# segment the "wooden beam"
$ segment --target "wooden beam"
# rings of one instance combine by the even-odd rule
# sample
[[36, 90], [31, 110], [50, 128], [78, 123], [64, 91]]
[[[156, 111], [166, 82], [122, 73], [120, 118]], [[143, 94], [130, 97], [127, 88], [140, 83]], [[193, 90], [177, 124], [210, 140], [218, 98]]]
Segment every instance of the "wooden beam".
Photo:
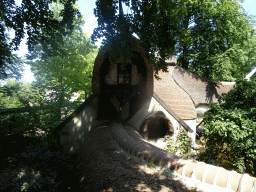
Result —
[[154, 92], [153, 97], [162, 105], [164, 109], [176, 119], [188, 132], [192, 133], [194, 132], [185, 122], [185, 121], [180, 118], [166, 103]]

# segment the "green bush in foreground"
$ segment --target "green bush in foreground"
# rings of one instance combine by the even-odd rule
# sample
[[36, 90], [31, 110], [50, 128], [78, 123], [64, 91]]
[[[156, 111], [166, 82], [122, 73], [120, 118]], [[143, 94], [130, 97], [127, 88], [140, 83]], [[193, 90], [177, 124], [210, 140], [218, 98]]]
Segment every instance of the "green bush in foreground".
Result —
[[170, 135], [166, 135], [165, 138], [166, 142], [167, 140], [167, 146], [166, 144], [165, 150], [169, 151], [170, 153], [180, 155], [182, 157], [186, 158], [190, 158], [191, 156], [191, 138], [187, 135], [186, 130], [185, 132], [182, 128], [178, 134], [177, 138], [177, 142], [175, 143]]
[[249, 81], [245, 80], [240, 80], [236, 82], [234, 89], [220, 97], [218, 103], [210, 105], [210, 110], [206, 112], [204, 126], [205, 124], [204, 132], [204, 136], [206, 140], [206, 147], [204, 152], [200, 154], [199, 160], [204, 161], [207, 163], [212, 163], [230, 170], [234, 170], [241, 173], [245, 172], [250, 174], [255, 175], [256, 171], [256, 99], [256, 81], [254, 80]]

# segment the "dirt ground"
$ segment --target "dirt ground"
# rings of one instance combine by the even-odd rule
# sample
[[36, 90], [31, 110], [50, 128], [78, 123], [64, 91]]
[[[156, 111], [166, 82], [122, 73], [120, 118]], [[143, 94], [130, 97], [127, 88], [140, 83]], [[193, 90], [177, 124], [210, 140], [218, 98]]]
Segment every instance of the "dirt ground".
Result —
[[184, 192], [193, 191], [198, 191], [194, 188], [190, 188], [189, 186], [185, 185], [179, 181], [172, 179], [171, 176], [164, 175], [158, 170], [137, 160], [121, 149], [113, 140], [108, 132], [99, 129], [90, 133], [89, 138], [84, 144], [78, 152], [77, 164], [79, 183], [79, 187], [80, 191], [146, 191], [150, 192], [156, 191], [165, 192], [170, 191], [176, 192], [180, 191]]
[[[150, 165], [146, 165], [142, 162], [133, 157], [124, 151], [116, 144], [107, 131], [103, 131], [99, 129], [91, 132], [83, 146], [77, 151], [77, 154], [72, 156], [71, 161], [58, 163], [53, 164], [51, 159], [46, 160], [42, 163], [49, 166], [56, 166], [55, 170], [58, 176], [54, 181], [60, 183], [57, 188], [57, 191], [84, 191], [88, 192], [97, 191], [118, 191], [149, 191], [151, 192], [156, 191], [163, 192], [172, 191], [177, 192], [200, 191], [185, 184], [173, 179], [170, 175], [164, 175], [158, 170]], [[11, 184], [14, 170], [21, 165], [14, 161], [15, 157], [8, 160], [1, 164], [0, 173], [0, 188], [3, 191], [13, 191]], [[38, 191], [53, 191], [49, 187], [45, 186]], [[37, 162], [30, 162], [31, 164], [37, 164]]]

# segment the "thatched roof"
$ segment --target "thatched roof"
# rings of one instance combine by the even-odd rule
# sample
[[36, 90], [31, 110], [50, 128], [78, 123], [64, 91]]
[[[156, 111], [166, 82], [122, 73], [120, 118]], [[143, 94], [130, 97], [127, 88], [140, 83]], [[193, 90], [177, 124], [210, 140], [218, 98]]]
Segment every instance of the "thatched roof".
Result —
[[154, 91], [165, 103], [171, 107], [171, 109], [175, 111], [175, 113], [181, 117], [181, 119], [195, 119], [196, 117], [196, 111], [193, 102], [190, 97], [174, 80], [171, 73], [173, 68], [175, 67], [169, 65], [168, 70], [169, 72], [165, 73], [163, 72], [159, 72], [158, 75], [161, 79], [159, 80], [154, 79]]
[[154, 92], [168, 105], [184, 120], [196, 118], [196, 111], [195, 107], [201, 104], [208, 104], [212, 102], [215, 103], [217, 102], [218, 98], [221, 94], [226, 93], [232, 89], [235, 83], [233, 82], [222, 82], [216, 81], [202, 77], [196, 74], [190, 72], [178, 66], [169, 66], [168, 69], [169, 73], [159, 72], [158, 76], [162, 79], [160, 80], [154, 79]]
[[176, 66], [173, 70], [172, 74], [175, 81], [185, 92], [189, 94], [193, 101], [195, 105], [196, 106], [200, 104], [204, 104], [215, 103], [217, 102], [219, 97], [221, 94], [229, 92], [233, 87], [235, 83], [236, 82], [222, 82], [216, 81], [202, 77], [196, 74], [190, 72], [178, 66]]

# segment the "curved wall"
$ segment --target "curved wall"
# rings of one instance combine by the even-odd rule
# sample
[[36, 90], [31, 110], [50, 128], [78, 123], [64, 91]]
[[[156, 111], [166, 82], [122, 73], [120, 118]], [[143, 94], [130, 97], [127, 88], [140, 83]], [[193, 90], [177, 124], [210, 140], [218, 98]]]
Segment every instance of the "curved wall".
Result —
[[57, 127], [58, 133], [60, 139], [60, 143], [65, 152], [73, 154], [81, 145], [85, 140], [89, 132], [96, 127], [97, 127], [101, 124], [109, 121], [102, 121], [97, 119], [97, 102], [98, 96], [93, 94], [81, 105], [62, 123]]
[[[132, 65], [137, 66], [137, 72], [132, 74], [132, 80], [137, 79], [138, 85], [136, 85], [136, 91], [134, 91], [134, 95], [129, 99], [129, 103], [127, 102], [122, 106], [124, 114], [126, 109], [130, 113], [121, 119], [127, 120], [131, 118], [139, 109], [139, 108], [145, 104], [145, 102], [153, 96], [153, 68], [152, 64], [148, 62], [144, 51], [140, 45], [137, 45], [136, 49], [134, 52], [134, 56], [131, 60]], [[121, 100], [111, 95], [110, 87], [113, 90], [117, 89], [116, 85], [107, 85], [106, 81], [107, 76], [111, 67], [111, 64], [109, 60], [109, 51], [107, 46], [101, 50], [96, 59], [95, 62], [93, 73], [92, 85], [93, 93], [98, 94], [100, 98], [99, 102], [103, 104], [98, 105], [100, 112], [103, 107], [103, 105], [107, 105], [109, 109], [114, 109], [110, 112], [113, 114], [114, 112], [119, 110], [120, 102], [121, 104]], [[118, 75], [113, 70], [112, 74], [113, 76]], [[113, 81], [116, 78], [112, 78]], [[107, 79], [107, 82], [109, 82], [109, 79]], [[124, 98], [126, 95], [124, 93]]]

